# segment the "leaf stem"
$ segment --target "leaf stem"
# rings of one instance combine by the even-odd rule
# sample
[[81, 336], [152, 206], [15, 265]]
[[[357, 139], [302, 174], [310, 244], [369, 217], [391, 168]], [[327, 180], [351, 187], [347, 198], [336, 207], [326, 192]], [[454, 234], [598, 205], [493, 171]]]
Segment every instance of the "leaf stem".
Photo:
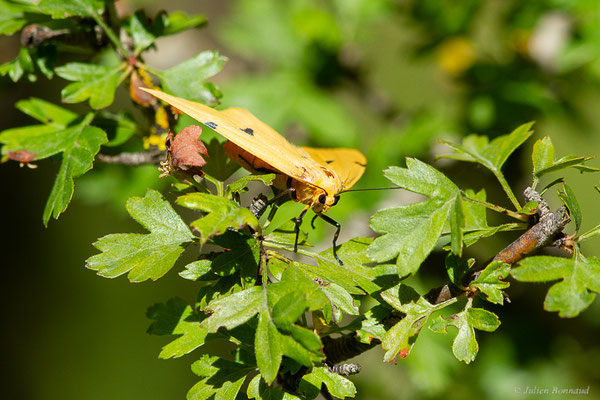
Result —
[[109, 39], [113, 44], [122, 54], [125, 59], [129, 59], [130, 55], [111, 28], [103, 21], [101, 17], [98, 13], [94, 11], [95, 12], [91, 12], [91, 16], [100, 27], [104, 30], [106, 34]]
[[520, 221], [527, 222], [529, 221], [529, 217], [526, 215], [520, 214], [511, 210], [505, 208], [488, 202], [476, 199], [463, 195], [463, 199], [472, 203], [477, 204], [497, 212], [507, 215]]
[[493, 170], [494, 175], [495, 175], [502, 187], [505, 192], [511, 201], [516, 210], [520, 210], [521, 206], [518, 200], [512, 191], [508, 183], [501, 172]]

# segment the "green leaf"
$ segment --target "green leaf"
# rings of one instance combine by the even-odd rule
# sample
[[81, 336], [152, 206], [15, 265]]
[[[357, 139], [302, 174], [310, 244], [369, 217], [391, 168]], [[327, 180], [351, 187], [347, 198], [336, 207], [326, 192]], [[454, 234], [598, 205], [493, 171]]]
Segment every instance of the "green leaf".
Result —
[[64, 128], [75, 120], [78, 116], [77, 114], [54, 104], [39, 98], [32, 97], [25, 100], [21, 100], [16, 103], [15, 106], [19, 110], [44, 124], [52, 124]]
[[19, 81], [21, 77], [26, 76], [29, 81], [33, 82], [37, 80], [37, 76], [35, 75], [34, 62], [29, 49], [25, 47], [21, 47], [19, 54], [14, 60], [3, 63], [0, 67], [0, 75], [4, 76], [8, 75], [14, 83], [15, 82]]
[[[443, 231], [445, 222], [453, 212], [457, 199], [460, 195], [458, 188], [440, 172], [418, 160], [409, 158], [407, 162], [407, 168], [393, 167], [388, 168], [384, 173], [393, 183], [406, 189], [430, 197], [421, 202], [399, 207], [386, 209], [378, 212], [371, 218], [370, 227], [376, 232], [382, 234], [368, 247], [367, 254], [372, 260], [378, 262], [383, 262], [396, 258], [397, 272], [400, 277], [409, 275], [417, 271], [420, 265], [433, 249]], [[459, 230], [461, 218], [457, 218], [453, 228]], [[455, 240], [460, 239], [460, 233], [454, 233]]]
[[129, 198], [127, 202], [127, 209], [130, 215], [150, 232], [150, 234], [113, 234], [105, 236], [93, 244], [101, 253], [88, 258], [87, 267], [98, 272], [100, 276], [112, 278], [129, 272], [128, 277], [131, 282], [139, 282], [149, 279], [155, 280], [163, 276], [173, 265], [183, 251], [186, 245], [192, 241], [194, 236], [180, 217], [166, 200], [157, 191], [149, 190], [144, 198], [136, 197]]
[[539, 209], [539, 205], [540, 204], [535, 201], [528, 201], [520, 210], [516, 211], [521, 214], [530, 215], [532, 215], [536, 214]]
[[549, 137], [544, 137], [543, 139], [539, 139], [535, 144], [532, 156], [533, 160], [533, 173], [534, 177], [539, 178], [547, 173], [554, 172], [568, 168], [576, 168], [583, 172], [595, 172], [600, 171], [600, 169], [586, 166], [584, 163], [594, 157], [587, 157], [565, 156], [555, 161], [554, 147]]
[[463, 286], [461, 282], [463, 278], [467, 272], [472, 267], [475, 262], [475, 259], [463, 260], [453, 253], [449, 253], [446, 257], [445, 262], [445, 267], [451, 282], [460, 287]]
[[249, 399], [266, 400], [301, 400], [299, 397], [283, 391], [279, 388], [274, 385], [269, 385], [262, 379], [261, 375], [256, 375], [251, 381], [248, 386], [247, 393]]
[[559, 192], [559, 197], [567, 207], [570, 215], [575, 223], [575, 227], [576, 233], [580, 229], [582, 218], [582, 213], [578, 202], [573, 191], [570, 186], [563, 182], [563, 186], [564, 192]]
[[40, 11], [49, 14], [54, 18], [65, 18], [73, 16], [86, 16], [91, 17], [102, 13], [105, 3], [103, 0], [41, 0], [38, 5]]
[[211, 270], [211, 260], [198, 260], [187, 265], [186, 264], [185, 270], [179, 273], [182, 278], [194, 281], [202, 280], [202, 278], [208, 275], [213, 275], [215, 274], [210, 274]]
[[227, 189], [227, 193], [236, 193], [240, 194], [245, 193], [248, 191], [247, 184], [252, 181], [257, 181], [261, 182], [266, 186], [272, 185], [274, 180], [276, 176], [275, 174], [267, 174], [263, 175], [247, 175], [228, 185]]
[[329, 393], [336, 398], [354, 397], [356, 393], [356, 390], [353, 383], [344, 377], [331, 372], [325, 367], [314, 367], [310, 373], [303, 376], [298, 389], [299, 392], [309, 398], [315, 398], [319, 395], [322, 385], [326, 386]]
[[220, 235], [224, 233], [229, 229], [240, 230], [247, 226], [251, 227], [255, 231], [259, 229], [258, 221], [254, 215], [246, 208], [242, 208], [236, 203], [223, 197], [213, 195], [204, 193], [189, 193], [177, 198], [176, 203], [184, 207], [192, 209], [200, 210], [207, 213], [206, 216], [191, 223], [192, 227], [200, 233], [200, 243], [205, 243], [214, 236]]
[[281, 347], [281, 338], [277, 328], [269, 316], [269, 311], [264, 307], [260, 313], [255, 339], [255, 352], [257, 364], [260, 372], [264, 380], [270, 385], [277, 376], [283, 355]]
[[67, 80], [76, 82], [66, 86], [61, 92], [62, 97], [64, 102], [71, 103], [78, 103], [89, 99], [90, 107], [94, 109], [101, 109], [107, 107], [113, 103], [115, 92], [120, 82], [125, 64], [121, 64], [117, 66], [109, 66], [72, 62], [60, 67], [56, 68], [57, 75]]
[[35, 4], [14, 1], [0, 0], [0, 35], [11, 35], [21, 29], [28, 21], [27, 12], [35, 12]]
[[384, 323], [390, 315], [391, 311], [389, 307], [382, 305], [378, 305], [373, 307], [364, 314], [362, 318], [354, 321], [360, 321], [360, 325], [356, 330], [357, 337], [364, 343], [371, 343], [373, 339], [382, 340], [386, 333]]
[[208, 331], [200, 326], [199, 317], [194, 312], [190, 306], [184, 303], [181, 299], [176, 298], [170, 300], [164, 304], [156, 304], [148, 309], [146, 316], [154, 321], [147, 330], [151, 334], [162, 335], [170, 334], [182, 336], [163, 347], [159, 357], [163, 359], [175, 357], [180, 357], [203, 345]]
[[214, 51], [205, 51], [171, 68], [164, 71], [160, 76], [165, 90], [177, 96], [192, 100], [196, 100], [206, 104], [216, 104], [218, 101], [213, 88], [205, 82], [209, 78], [220, 72], [227, 58], [219, 55], [219, 53]]
[[148, 18], [142, 10], [138, 10], [130, 17], [129, 26], [131, 35], [135, 48], [133, 53], [139, 54], [143, 50], [147, 48], [153, 44], [157, 37], [151, 30], [151, 27], [147, 26]]
[[451, 229], [451, 252], [459, 256], [462, 256], [463, 240], [463, 231], [465, 224], [465, 220], [464, 215], [462, 198], [461, 196], [457, 196], [453, 206], [449, 214], [449, 217]]
[[507, 288], [511, 285], [503, 280], [508, 277], [510, 270], [510, 265], [499, 261], [494, 261], [487, 266], [478, 276], [476, 279], [471, 282], [470, 287], [477, 289], [486, 295], [489, 302], [496, 304], [503, 304], [504, 300], [504, 296], [502, 290]]
[[520, 126], [508, 135], [498, 136], [489, 143], [487, 136], [470, 135], [464, 138], [461, 145], [456, 145], [449, 142], [444, 142], [455, 150], [455, 153], [442, 156], [442, 158], [448, 158], [471, 162], [477, 162], [489, 169], [496, 174], [500, 173], [500, 169], [512, 153], [531, 136], [533, 132], [531, 129], [533, 122], [529, 122]]
[[207, 22], [206, 18], [203, 14], [189, 15], [182, 11], [176, 11], [168, 13], [163, 11], [158, 13], [153, 22], [152, 31], [156, 36], [163, 36], [175, 34], [191, 28], [199, 28], [205, 26]]
[[[466, 232], [483, 229], [489, 227], [486, 215], [486, 208], [479, 204], [468, 201], [463, 201], [463, 209], [465, 222], [464, 231]], [[486, 200], [486, 191], [483, 189], [476, 193], [470, 189], [465, 190], [465, 197], [485, 202]]]
[[203, 379], [194, 385], [189, 391], [186, 397], [187, 400], [205, 400], [214, 397], [215, 400], [224, 400], [235, 399], [246, 377], [252, 372], [255, 367], [236, 362], [225, 360], [218, 357], [205, 354], [198, 360], [192, 364], [192, 371]]
[[600, 258], [590, 257], [583, 260], [570, 259], [547, 256], [532, 256], [519, 262], [519, 266], [511, 271], [512, 276], [519, 281], [528, 282], [541, 282], [552, 281], [561, 279], [561, 281], [550, 287], [544, 302], [544, 308], [548, 311], [558, 311], [560, 317], [575, 317], [589, 306], [595, 298], [595, 292], [600, 292]]
[[549, 168], [554, 164], [555, 156], [555, 152], [554, 147], [549, 136], [537, 140], [533, 148], [532, 158], [533, 164], [533, 174], [537, 176], [539, 175], [540, 171]]
[[501, 324], [496, 315], [483, 309], [469, 307], [460, 313], [447, 317], [440, 316], [434, 320], [430, 326], [430, 330], [437, 333], [447, 333], [447, 329], [450, 325], [456, 327], [458, 331], [453, 342], [452, 350], [457, 359], [468, 364], [474, 360], [478, 352], [479, 348], [475, 334], [475, 329], [487, 331], [494, 331]]
[[93, 125], [99, 127], [104, 130], [107, 134], [109, 141], [105, 146], [108, 147], [116, 147], [121, 145], [128, 141], [131, 137], [139, 132], [137, 123], [129, 113], [123, 112], [117, 114], [103, 111], [96, 116], [92, 122]]
[[264, 297], [262, 287], [252, 287], [243, 291], [235, 293], [229, 296], [213, 301], [206, 307], [205, 311], [212, 314], [200, 324], [210, 332], [216, 332], [219, 328], [223, 327], [228, 330], [230, 330], [246, 322], [260, 311]]
[[391, 328], [387, 331], [382, 340], [382, 348], [387, 351], [384, 356], [384, 361], [389, 362], [395, 362], [398, 356], [405, 358], [409, 353], [419, 332], [431, 314], [433, 312], [456, 302], [456, 297], [445, 302], [435, 305], [433, 305], [424, 298], [419, 296], [412, 288], [404, 284], [400, 284], [381, 293], [382, 298], [389, 304], [397, 310], [405, 314], [403, 318]]

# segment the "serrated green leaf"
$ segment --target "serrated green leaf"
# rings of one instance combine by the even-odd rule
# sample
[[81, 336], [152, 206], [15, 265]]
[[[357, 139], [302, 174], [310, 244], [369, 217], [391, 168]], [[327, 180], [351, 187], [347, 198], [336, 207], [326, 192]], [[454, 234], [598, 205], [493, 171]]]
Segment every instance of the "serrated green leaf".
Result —
[[489, 302], [496, 304], [503, 304], [504, 300], [504, 296], [502, 290], [507, 288], [511, 285], [503, 280], [508, 277], [510, 270], [510, 265], [499, 261], [494, 261], [487, 266], [478, 276], [475, 280], [473, 280], [469, 286], [477, 289], [486, 295]]
[[240, 194], [242, 193], [246, 193], [248, 190], [247, 186], [249, 182], [254, 181], [262, 182], [266, 186], [272, 185], [274, 180], [276, 176], [275, 174], [265, 174], [263, 175], [247, 175], [228, 185], [227, 190], [228, 193], [236, 193]]
[[182, 336], [163, 347], [159, 357], [163, 359], [182, 356], [189, 353], [204, 344], [208, 331], [200, 327], [200, 320], [189, 305], [185, 304], [182, 300], [177, 298], [169, 300], [166, 304], [157, 304], [149, 308], [147, 312], [147, 317], [155, 321], [150, 326], [148, 330], [150, 334], [164, 335], [169, 334]]
[[[382, 340], [386, 332], [384, 322], [389, 316], [391, 312], [389, 307], [382, 305], [378, 305], [373, 307], [364, 314], [363, 318], [355, 320], [360, 322], [360, 324], [356, 329], [356, 333], [361, 342], [370, 344], [373, 339]], [[353, 322], [352, 326], [354, 326]]]
[[[415, 159], [408, 158], [407, 163], [407, 168], [391, 167], [384, 171], [387, 178], [397, 185], [411, 191], [431, 197], [422, 202], [380, 211], [371, 218], [370, 226], [374, 231], [383, 235], [375, 239], [366, 252], [373, 261], [382, 262], [395, 258], [399, 276], [402, 277], [416, 272], [420, 265], [433, 249], [443, 231], [444, 225], [451, 212], [453, 206], [460, 195], [457, 187], [441, 173], [433, 168]], [[453, 228], [458, 229], [459, 225], [454, 224]], [[460, 234], [454, 234], [458, 240]]]
[[41, 0], [38, 5], [39, 10], [44, 13], [50, 14], [54, 18], [65, 18], [73, 16], [86, 16], [91, 17], [100, 14], [103, 10], [106, 3], [102, 0]]
[[554, 162], [555, 152], [554, 147], [549, 136], [537, 140], [533, 148], [532, 158], [533, 164], [533, 174], [538, 176], [539, 172], [552, 166]]
[[269, 385], [265, 383], [261, 376], [262, 375], [256, 375], [251, 381], [248, 386], [247, 395], [249, 399], [266, 400], [301, 400], [299, 397], [283, 391], [279, 388], [274, 385]]
[[200, 280], [204, 277], [208, 275], [213, 275], [215, 274], [210, 274], [211, 270], [211, 266], [212, 262], [209, 260], [198, 260], [185, 266], [185, 270], [180, 272], [179, 274], [182, 278], [194, 281]]
[[184, 207], [192, 209], [200, 210], [207, 213], [207, 215], [191, 223], [192, 227], [200, 233], [200, 243], [205, 243], [213, 237], [224, 233], [229, 229], [240, 230], [247, 226], [255, 230], [259, 229], [258, 221], [254, 215], [246, 208], [242, 208], [238, 204], [223, 197], [213, 195], [204, 193], [189, 193], [177, 198], [176, 203]]
[[165, 90], [177, 96], [192, 100], [196, 100], [206, 104], [216, 104], [219, 98], [215, 96], [214, 88], [207, 84], [205, 81], [219, 72], [220, 72], [227, 58], [214, 51], [204, 51], [189, 59], [171, 68], [164, 71], [160, 76]]
[[459, 256], [462, 256], [463, 240], [463, 230], [465, 225], [465, 221], [463, 208], [463, 204], [461, 196], [457, 196], [451, 209], [448, 217], [450, 222], [451, 232], [451, 252]]
[[590, 257], [583, 260], [570, 259], [547, 256], [536, 256], [526, 258], [519, 262], [519, 266], [511, 271], [512, 276], [519, 281], [530, 282], [542, 282], [563, 279], [549, 289], [544, 302], [544, 308], [548, 311], [558, 311], [560, 317], [575, 317], [589, 306], [595, 298], [595, 292], [600, 292], [600, 258]]
[[[289, 246], [293, 246], [295, 242], [296, 237], [295, 228], [294, 230], [295, 224], [294, 219], [290, 219], [284, 223], [272, 232], [265, 236], [265, 243], [268, 247], [268, 243], [281, 244]], [[307, 247], [311, 247], [312, 245], [306, 241], [307, 235], [304, 231], [300, 230], [298, 237], [298, 244]]]
[[514, 131], [507, 135], [498, 136], [489, 143], [487, 136], [470, 135], [464, 138], [461, 145], [456, 145], [448, 142], [444, 142], [456, 151], [451, 154], [442, 156], [442, 158], [448, 158], [457, 159], [462, 161], [475, 162], [479, 163], [495, 173], [499, 173], [503, 165], [512, 153], [531, 136], [533, 132], [531, 128], [534, 123], [530, 122], [517, 127]]
[[24, 75], [31, 82], [37, 81], [37, 76], [35, 75], [34, 62], [29, 49], [25, 47], [21, 47], [19, 54], [14, 60], [3, 63], [0, 67], [0, 76], [9, 76], [13, 82], [18, 82]]
[[151, 27], [147, 26], [148, 18], [142, 10], [138, 10], [130, 17], [129, 24], [130, 33], [135, 47], [134, 51], [137, 55], [143, 50], [152, 45], [157, 38], [153, 32], [151, 32]]
[[11, 35], [22, 28], [28, 21], [27, 13], [35, 12], [36, 8], [34, 4], [12, 1], [0, 0], [0, 35]]
[[314, 367], [310, 373], [303, 376], [298, 389], [299, 392], [309, 398], [314, 398], [319, 395], [322, 385], [326, 386], [329, 393], [336, 398], [354, 397], [356, 393], [356, 390], [353, 383], [344, 377], [331, 372], [325, 367]]
[[386, 302], [399, 311], [405, 314], [403, 318], [391, 328], [387, 331], [382, 340], [382, 348], [387, 351], [384, 356], [384, 361], [389, 362], [395, 362], [398, 356], [403, 358], [408, 355], [418, 334], [431, 314], [433, 312], [456, 302], [456, 297], [445, 302], [435, 305], [433, 305], [424, 298], [420, 296], [410, 287], [404, 284], [399, 285], [381, 292], [381, 296]]
[[15, 106], [19, 110], [44, 124], [55, 125], [58, 127], [64, 128], [74, 121], [78, 116], [77, 114], [54, 104], [39, 98], [32, 97], [25, 100], [21, 100], [16, 103]]
[[582, 212], [576, 197], [573, 191], [570, 186], [563, 182], [563, 186], [564, 192], [559, 192], [559, 197], [567, 207], [570, 215], [575, 223], [575, 231], [578, 232], [581, 225], [582, 217]]
[[136, 197], [129, 198], [127, 202], [127, 210], [134, 219], [148, 230], [151, 234], [112, 234], [99, 239], [94, 245], [101, 253], [91, 257], [87, 260], [87, 267], [98, 272], [100, 276], [114, 278], [129, 271], [128, 277], [131, 282], [139, 282], [149, 279], [156, 280], [165, 274], [173, 265], [183, 251], [186, 245], [192, 241], [193, 235], [187, 226], [166, 200], [157, 191], [149, 190], [144, 198]]
[[493, 313], [484, 309], [480, 308], [469, 308], [467, 311], [467, 316], [469, 324], [473, 326], [476, 329], [491, 332], [495, 331], [500, 325], [500, 321], [497, 316]]
[[120, 82], [125, 64], [121, 64], [117, 66], [109, 66], [72, 62], [60, 67], [56, 68], [57, 75], [67, 80], [76, 82], [68, 85], [60, 92], [64, 102], [71, 103], [76, 103], [85, 101], [89, 99], [90, 107], [97, 110], [107, 107], [113, 103], [115, 92]]
[[262, 287], [251, 287], [251, 288], [238, 292], [226, 297], [213, 301], [207, 306], [205, 311], [209, 312], [212, 314], [200, 324], [210, 332], [216, 332], [219, 328], [223, 327], [228, 330], [243, 324], [259, 312], [263, 305], [264, 296]]
[[585, 172], [598, 172], [600, 169], [587, 166], [584, 163], [594, 157], [587, 157], [565, 156], [555, 161], [554, 149], [550, 137], [545, 137], [542, 139], [538, 140], [534, 146], [532, 157], [533, 159], [533, 173], [534, 177], [539, 178], [548, 173], [557, 171], [568, 168], [575, 168]]
[[271, 319], [268, 310], [263, 308], [259, 316], [259, 321], [256, 332], [255, 353], [257, 364], [260, 372], [266, 383], [271, 384], [277, 376], [283, 355], [281, 347], [281, 343], [280, 335], [275, 325]]
[[245, 379], [252, 371], [255, 367], [222, 359], [215, 356], [203, 355], [202, 358], [192, 364], [192, 370], [195, 374], [204, 378], [190, 389], [187, 394], [186, 399], [191, 400], [206, 400], [214, 397], [215, 400], [226, 400], [235, 399]]

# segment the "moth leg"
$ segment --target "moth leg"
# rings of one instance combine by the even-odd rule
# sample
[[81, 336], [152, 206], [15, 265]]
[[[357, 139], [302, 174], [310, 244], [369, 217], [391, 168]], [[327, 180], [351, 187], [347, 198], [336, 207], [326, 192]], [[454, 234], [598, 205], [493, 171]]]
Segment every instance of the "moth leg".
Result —
[[300, 230], [300, 226], [302, 222], [302, 220], [304, 216], [309, 209], [311, 205], [307, 205], [302, 211], [299, 216], [295, 219], [295, 227], [294, 231], [295, 233], [295, 237], [294, 252], [297, 252], [298, 242]]
[[315, 229], [315, 227], [314, 223], [318, 216], [318, 214], [315, 214], [312, 219], [311, 221], [311, 225], [312, 229]]
[[334, 257], [338, 262], [341, 266], [343, 263], [337, 254], [336, 243], [340, 233], [341, 229], [341, 225], [336, 221], [320, 212], [317, 212], [316, 215], [328, 223], [336, 227], [336, 231], [333, 238], [333, 253]]

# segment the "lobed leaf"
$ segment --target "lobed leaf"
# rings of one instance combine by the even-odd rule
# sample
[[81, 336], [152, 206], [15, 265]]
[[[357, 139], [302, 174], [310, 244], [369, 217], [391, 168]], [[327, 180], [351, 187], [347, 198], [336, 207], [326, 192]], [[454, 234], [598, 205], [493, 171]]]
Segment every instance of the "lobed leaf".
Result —
[[512, 276], [519, 281], [528, 282], [543, 282], [561, 280], [550, 287], [544, 302], [544, 308], [548, 311], [559, 311], [559, 316], [568, 318], [577, 316], [591, 304], [595, 297], [595, 292], [600, 292], [600, 258], [590, 257], [583, 260], [546, 256], [532, 256], [519, 262], [519, 266], [511, 271]]
[[213, 195], [204, 193], [189, 193], [177, 198], [176, 203], [184, 207], [192, 209], [200, 210], [207, 213], [207, 215], [191, 223], [192, 227], [200, 233], [200, 243], [205, 243], [214, 236], [222, 235], [229, 229], [240, 230], [245, 227], [248, 226], [257, 231], [259, 227], [258, 221], [254, 215], [246, 208], [241, 207], [236, 203], [223, 197]]
[[105, 6], [105, 2], [102, 0], [41, 0], [38, 5], [39, 10], [52, 16], [52, 18], [67, 18], [73, 16], [83, 16], [92, 17], [101, 14]]
[[180, 335], [182, 336], [163, 347], [159, 357], [163, 359], [175, 357], [180, 357], [203, 345], [208, 331], [200, 326], [200, 320], [189, 305], [185, 304], [181, 299], [175, 298], [170, 300], [166, 303], [156, 304], [148, 309], [146, 314], [148, 318], [155, 320], [148, 329], [148, 333], [158, 335]]
[[160, 75], [164, 89], [174, 95], [192, 100], [196, 100], [206, 104], [213, 104], [217, 103], [219, 97], [212, 86], [204, 81], [220, 72], [227, 58], [214, 51], [204, 51], [189, 59], [165, 71]]
[[198, 360], [192, 364], [192, 371], [203, 379], [194, 385], [187, 393], [186, 399], [191, 400], [205, 400], [214, 397], [215, 400], [224, 400], [235, 399], [246, 377], [252, 372], [255, 367], [251, 365], [225, 360], [218, 357], [205, 354]]
[[587, 157], [565, 156], [555, 161], [555, 150], [550, 138], [547, 136], [535, 142], [532, 155], [533, 165], [533, 174], [535, 178], [539, 178], [547, 173], [554, 172], [568, 168], [575, 168], [585, 172], [595, 172], [600, 171], [600, 169], [587, 166], [584, 163], [594, 157]]
[[510, 265], [499, 261], [493, 261], [478, 275], [478, 277], [470, 283], [470, 287], [477, 289], [486, 295], [489, 302], [496, 304], [503, 304], [504, 300], [504, 296], [502, 290], [507, 288], [511, 285], [508, 282], [504, 281], [508, 276], [510, 272]]
[[326, 367], [313, 367], [312, 371], [308, 374], [305, 374], [302, 378], [299, 385], [298, 392], [311, 399], [315, 398], [320, 394], [322, 385], [325, 385], [329, 393], [337, 398], [343, 399], [347, 397], [355, 397], [356, 391], [354, 384], [351, 381], [344, 377], [329, 371]]
[[407, 168], [391, 167], [385, 171], [386, 177], [396, 184], [408, 190], [431, 197], [421, 202], [380, 211], [371, 217], [370, 226], [375, 232], [383, 235], [374, 240], [367, 250], [367, 254], [373, 261], [383, 262], [396, 258], [397, 272], [400, 277], [406, 276], [416, 272], [420, 265], [433, 249], [442, 233], [445, 224], [448, 218], [455, 221], [451, 224], [455, 250], [459, 251], [460, 246], [456, 241], [461, 241], [462, 233], [458, 232], [464, 225], [464, 219], [462, 215], [462, 203], [457, 203], [460, 194], [458, 188], [447, 178], [443, 174], [431, 167], [417, 160], [408, 158], [407, 163]]
[[107, 107], [113, 103], [115, 92], [120, 82], [125, 64], [121, 64], [117, 66], [109, 66], [72, 62], [56, 69], [56, 74], [67, 80], [76, 82], [66, 86], [61, 92], [62, 97], [64, 102], [71, 103], [76, 103], [85, 101], [89, 99], [90, 107], [97, 110]]
[[100, 276], [113, 278], [128, 272], [128, 279], [133, 282], [139, 282], [149, 279], [155, 280], [163, 276], [173, 265], [188, 244], [192, 241], [194, 237], [188, 227], [165, 199], [157, 191], [149, 190], [144, 198], [136, 197], [129, 198], [127, 202], [127, 209], [129, 213], [136, 221], [149, 230], [150, 234], [111, 234], [99, 239], [94, 245], [101, 253], [90, 257], [87, 261], [87, 267], [98, 272]]

